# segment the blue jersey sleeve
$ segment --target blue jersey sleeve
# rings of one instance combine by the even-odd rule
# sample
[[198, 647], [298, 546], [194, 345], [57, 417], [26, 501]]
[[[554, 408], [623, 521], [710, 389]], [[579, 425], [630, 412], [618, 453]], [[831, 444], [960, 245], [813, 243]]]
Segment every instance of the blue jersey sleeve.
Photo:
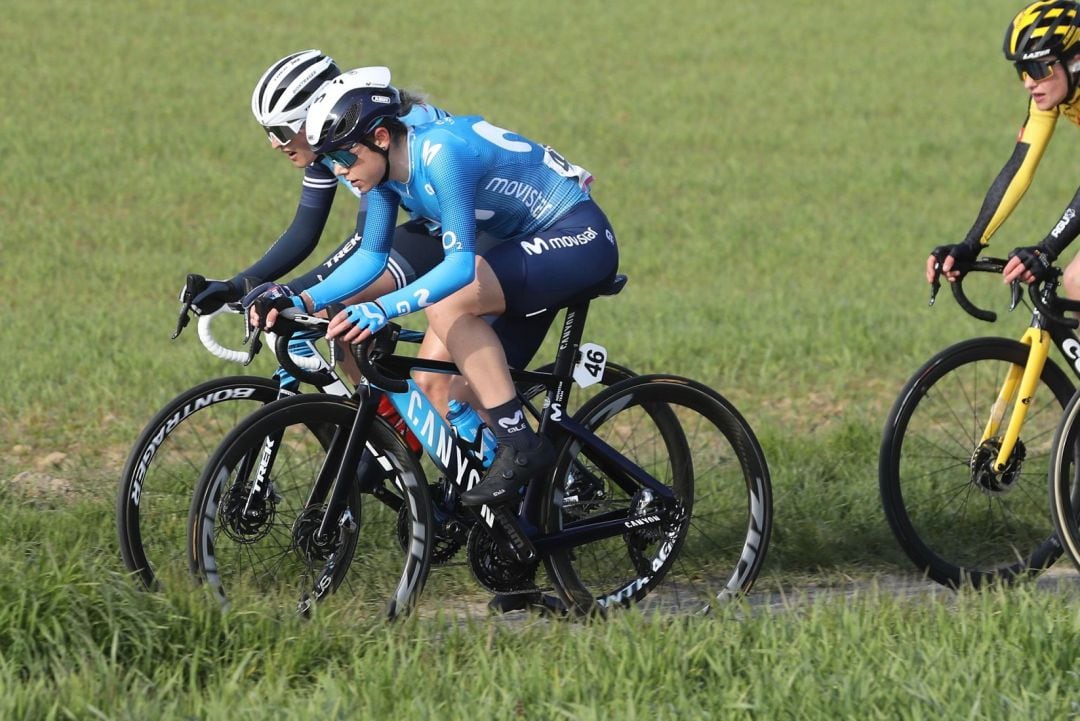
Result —
[[413, 282], [378, 299], [388, 318], [409, 314], [433, 304], [472, 282], [475, 276], [475, 254], [471, 252], [456, 252], [449, 255], [430, 271]]
[[428, 160], [425, 169], [429, 191], [437, 198], [441, 212], [442, 240], [445, 258], [429, 272], [402, 288], [379, 299], [380, 303], [390, 318], [410, 313], [437, 302], [472, 282], [475, 276], [476, 220], [476, 187], [485, 170], [481, 158], [474, 149], [450, 136], [446, 136], [437, 152], [432, 150], [434, 144], [428, 146]]
[[397, 196], [389, 190], [378, 187], [367, 194], [368, 205], [361, 244], [323, 280], [306, 290], [312, 301], [314, 311], [318, 311], [333, 303], [342, 301], [364, 289], [378, 278], [385, 268], [391, 248], [398, 206]]

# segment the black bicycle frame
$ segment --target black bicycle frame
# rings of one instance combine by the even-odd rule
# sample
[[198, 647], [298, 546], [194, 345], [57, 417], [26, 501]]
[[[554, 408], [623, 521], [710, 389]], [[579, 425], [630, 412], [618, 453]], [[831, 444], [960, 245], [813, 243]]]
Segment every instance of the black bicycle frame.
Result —
[[[458, 367], [452, 363], [392, 354], [398, 338], [381, 339], [374, 361], [361, 351], [356, 358], [371, 385], [359, 388], [353, 398], [358, 402], [358, 413], [345, 439], [338, 428], [308, 502], [318, 502], [333, 488], [320, 528], [319, 534], [332, 533], [340, 517], [349, 483], [360, 477], [363, 491], [372, 492], [379, 488], [377, 459], [365, 443], [381, 396], [386, 394], [434, 462], [461, 493], [478, 483], [486, 470], [475, 451], [475, 443], [460, 438], [436, 411], [410, 377], [414, 371], [460, 374]], [[567, 308], [553, 372], [549, 373], [511, 369], [511, 378], [518, 384], [542, 385], [546, 390], [546, 400], [539, 418], [539, 432], [548, 437], [557, 448], [579, 446], [585, 456], [631, 496], [643, 487], [665, 501], [676, 501], [672, 490], [607, 444], [587, 428], [567, 416], [566, 405], [573, 382], [572, 374], [580, 348], [589, 301], [584, 301]], [[509, 513], [510, 504], [482, 507], [473, 511], [498, 538], [499, 520], [512, 546], [533, 545], [539, 554], [569, 548], [625, 533], [632, 510], [616, 511], [572, 523], [558, 531], [542, 534], [545, 483], [535, 482], [528, 486], [518, 514]], [[658, 513], [634, 519], [633, 528], [645, 528], [662, 522]], [[514, 542], [519, 533], [525, 541]]]

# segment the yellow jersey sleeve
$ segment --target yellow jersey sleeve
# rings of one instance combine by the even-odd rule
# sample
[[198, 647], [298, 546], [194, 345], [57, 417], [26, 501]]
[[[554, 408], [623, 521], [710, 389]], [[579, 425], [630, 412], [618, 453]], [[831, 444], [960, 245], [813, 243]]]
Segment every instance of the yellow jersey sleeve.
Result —
[[1039, 110], [1032, 101], [1029, 106], [1028, 115], [1019, 133], [1013, 154], [999, 173], [989, 190], [974, 224], [968, 233], [964, 242], [987, 246], [991, 237], [1014, 210], [1030, 185], [1037, 167], [1050, 141], [1060, 113], [1057, 108], [1049, 111]]

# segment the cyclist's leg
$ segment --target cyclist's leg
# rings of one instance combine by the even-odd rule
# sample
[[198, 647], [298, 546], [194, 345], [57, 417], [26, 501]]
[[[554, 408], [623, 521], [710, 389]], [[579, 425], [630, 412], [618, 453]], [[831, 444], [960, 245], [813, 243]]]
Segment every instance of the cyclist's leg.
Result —
[[[580, 203], [547, 230], [502, 243], [478, 259], [475, 282], [429, 309], [433, 330], [443, 338], [483, 407], [492, 411], [492, 426], [500, 445], [514, 450], [496, 451], [496, 459], [484, 482], [462, 497], [470, 505], [486, 503], [501, 497], [512, 498], [512, 492], [542, 471], [539, 457], [553, 455], [518, 416], [521, 412], [507, 368], [508, 360], [505, 348], [521, 354], [513, 359], [514, 365], [523, 366], [539, 344], [520, 351], [520, 339], [504, 345], [483, 315], [500, 315], [525, 322], [531, 317], [549, 312], [590, 296], [595, 289], [610, 281], [618, 266], [618, 253], [613, 232], [601, 209], [591, 200]], [[517, 454], [527, 454], [541, 451], [529, 470]]]
[[1077, 255], [1066, 267], [1063, 274], [1063, 283], [1065, 290], [1065, 295], [1072, 299], [1076, 299], [1080, 298], [1080, 255]]

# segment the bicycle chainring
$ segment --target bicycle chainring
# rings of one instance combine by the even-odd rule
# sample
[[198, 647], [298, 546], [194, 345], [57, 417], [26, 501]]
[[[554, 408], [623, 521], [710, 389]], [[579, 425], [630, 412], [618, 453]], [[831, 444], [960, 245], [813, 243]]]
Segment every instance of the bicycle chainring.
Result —
[[510, 593], [535, 589], [535, 577], [539, 562], [524, 564], [509, 555], [491, 535], [481, 522], [473, 525], [469, 532], [467, 544], [467, 553], [470, 567], [475, 578], [483, 587], [494, 593]]

